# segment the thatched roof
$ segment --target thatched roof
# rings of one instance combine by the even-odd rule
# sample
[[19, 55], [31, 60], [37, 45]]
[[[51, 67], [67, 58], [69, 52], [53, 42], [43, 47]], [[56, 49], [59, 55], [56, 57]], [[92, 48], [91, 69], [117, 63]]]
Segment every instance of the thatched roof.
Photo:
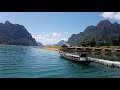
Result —
[[115, 49], [115, 51], [119, 51], [120, 53], [120, 49]]
[[76, 49], [85, 49], [82, 47], [76, 47]]
[[75, 49], [75, 47], [68, 47], [68, 49]]
[[82, 47], [75, 47], [78, 48], [84, 48]]
[[92, 50], [92, 48], [91, 47], [87, 47], [84, 49], [88, 50]]
[[109, 48], [104, 48], [105, 51], [111, 51], [113, 49]]
[[95, 48], [95, 50], [102, 50], [102, 48]]

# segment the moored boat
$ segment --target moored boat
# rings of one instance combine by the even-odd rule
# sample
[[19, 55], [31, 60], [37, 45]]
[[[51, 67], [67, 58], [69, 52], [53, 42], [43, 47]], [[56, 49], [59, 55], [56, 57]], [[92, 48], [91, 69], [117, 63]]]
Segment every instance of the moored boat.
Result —
[[62, 51], [59, 51], [59, 54], [64, 58], [72, 61], [79, 62], [84, 64], [88, 64], [92, 62], [92, 61], [88, 59], [86, 54], [85, 53], [81, 53], [80, 56], [66, 53]]

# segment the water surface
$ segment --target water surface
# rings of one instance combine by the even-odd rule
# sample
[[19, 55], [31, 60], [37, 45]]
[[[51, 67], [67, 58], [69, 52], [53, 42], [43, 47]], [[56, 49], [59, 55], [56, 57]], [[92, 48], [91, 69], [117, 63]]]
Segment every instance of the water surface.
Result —
[[[97, 63], [92, 63], [89, 65], [85, 65], [78, 63], [73, 62], [62, 58], [57, 51], [52, 51], [39, 49], [38, 47], [26, 46], [17, 46], [1, 45], [0, 48], [0, 78], [116, 78], [120, 77], [120, 69], [118, 68], [113, 68], [102, 65], [96, 64]], [[119, 57], [118, 58], [119, 60]]]

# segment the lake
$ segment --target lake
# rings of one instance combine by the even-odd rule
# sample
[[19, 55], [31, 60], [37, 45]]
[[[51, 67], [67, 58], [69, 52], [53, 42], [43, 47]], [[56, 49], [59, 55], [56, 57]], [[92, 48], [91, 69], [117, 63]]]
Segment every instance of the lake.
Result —
[[[78, 63], [73, 62], [62, 58], [57, 51], [51, 51], [39, 49], [38, 47], [30, 46], [26, 46], [4, 45], [0, 45], [0, 78], [119, 78], [120, 76], [120, 68], [113, 68], [102, 65], [96, 64], [97, 63], [92, 63], [89, 65], [85, 65]], [[119, 55], [118, 57], [116, 56], [117, 59], [119, 59]], [[111, 55], [106, 57], [110, 57], [111, 59]]]

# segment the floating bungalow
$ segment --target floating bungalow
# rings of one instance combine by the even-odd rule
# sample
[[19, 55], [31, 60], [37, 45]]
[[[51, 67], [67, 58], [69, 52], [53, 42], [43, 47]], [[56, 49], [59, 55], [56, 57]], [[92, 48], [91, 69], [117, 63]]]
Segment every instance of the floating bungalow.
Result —
[[110, 48], [106, 48], [105, 47], [104, 52], [111, 52], [113, 50]]
[[102, 48], [95, 48], [94, 51], [97, 52], [101, 52], [102, 50]]
[[86, 47], [85, 50], [87, 52], [91, 52], [92, 50], [92, 48], [90, 47]]
[[115, 49], [115, 53], [120, 55], [120, 49]]
[[74, 47], [68, 47], [67, 50], [68, 51], [72, 52], [75, 51], [76, 48]]
[[68, 51], [68, 47], [70, 47], [70, 45], [68, 44], [63, 44], [61, 49], [60, 50], [64, 51]]
[[120, 52], [120, 49], [115, 49], [116, 52]]
[[105, 54], [111, 54], [112, 49], [110, 48], [105, 48], [104, 51]]
[[76, 51], [79, 52], [83, 52], [84, 50], [84, 48], [82, 47], [76, 47]]

